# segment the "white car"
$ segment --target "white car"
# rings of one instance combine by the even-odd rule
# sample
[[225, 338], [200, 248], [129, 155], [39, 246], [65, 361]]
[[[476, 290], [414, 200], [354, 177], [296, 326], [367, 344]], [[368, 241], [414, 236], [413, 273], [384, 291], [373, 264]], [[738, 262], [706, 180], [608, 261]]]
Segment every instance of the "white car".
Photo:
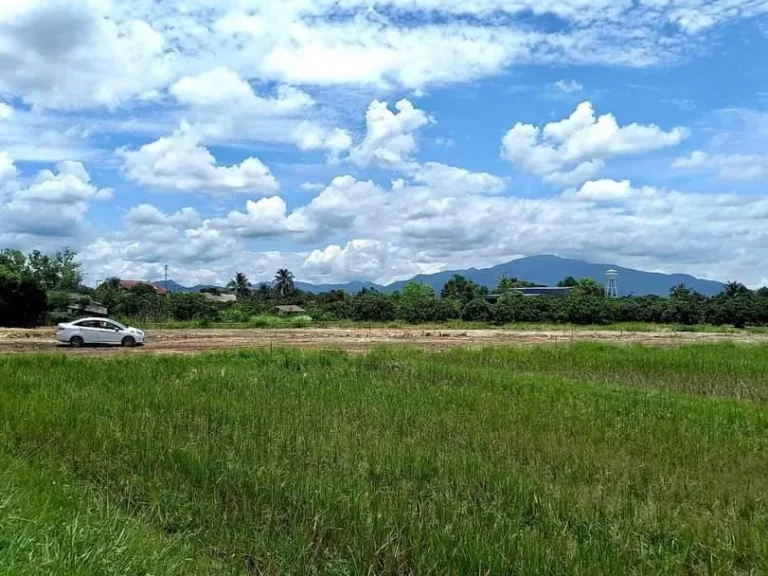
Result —
[[80, 347], [86, 344], [132, 346], [143, 344], [145, 340], [145, 335], [143, 331], [132, 327], [127, 327], [116, 321], [102, 318], [83, 318], [69, 323], [62, 323], [58, 325], [56, 333], [57, 340], [61, 343], [66, 343], [73, 347]]

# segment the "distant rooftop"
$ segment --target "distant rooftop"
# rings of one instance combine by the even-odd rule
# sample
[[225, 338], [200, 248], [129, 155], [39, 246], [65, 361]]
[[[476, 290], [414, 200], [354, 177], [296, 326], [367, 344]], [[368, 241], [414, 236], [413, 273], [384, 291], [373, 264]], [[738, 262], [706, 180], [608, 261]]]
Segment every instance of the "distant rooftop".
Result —
[[277, 310], [279, 314], [300, 314], [305, 312], [305, 309], [299, 306], [295, 305], [283, 305], [279, 306], [276, 306], [276, 310]]
[[[572, 288], [570, 287], [522, 287], [518, 288], [512, 288], [512, 290], [516, 291], [526, 296], [537, 296], [564, 297], [570, 295]], [[485, 298], [492, 302], [499, 300], [502, 294], [489, 294]]]
[[235, 294], [227, 293], [214, 294], [207, 292], [202, 292], [203, 296], [208, 300], [221, 303], [225, 303], [234, 302], [237, 300], [237, 296]]

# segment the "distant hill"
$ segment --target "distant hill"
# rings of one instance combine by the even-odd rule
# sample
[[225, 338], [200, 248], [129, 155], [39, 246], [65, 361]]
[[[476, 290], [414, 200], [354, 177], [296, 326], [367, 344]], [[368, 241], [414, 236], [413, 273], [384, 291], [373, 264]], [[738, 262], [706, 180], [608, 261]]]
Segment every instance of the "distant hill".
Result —
[[386, 292], [388, 288], [371, 282], [357, 281], [339, 284], [314, 284], [296, 281], [294, 284], [300, 290], [318, 293], [322, 293], [329, 292], [333, 290], [343, 290], [349, 293], [356, 293], [365, 288], [374, 288], [379, 291]]
[[[412, 281], [421, 282], [431, 285], [438, 291], [455, 274], [460, 274], [481, 285], [494, 287], [502, 276], [524, 280], [552, 287], [569, 275], [577, 279], [592, 278], [602, 283], [605, 279], [605, 271], [612, 268], [619, 272], [618, 282], [620, 295], [640, 295], [653, 294], [667, 297], [671, 289], [681, 283], [706, 295], [713, 295], [719, 293], [724, 285], [720, 282], [700, 279], [684, 274], [661, 274], [632, 269], [609, 263], [591, 263], [579, 260], [562, 258], [551, 255], [539, 255], [516, 260], [485, 269], [473, 269], [441, 272], [436, 274], [415, 276]], [[408, 282], [398, 282], [387, 286], [387, 290], [399, 290]]]
[[[614, 269], [619, 272], [619, 295], [642, 295], [651, 294], [667, 296], [672, 288], [681, 283], [706, 295], [714, 295], [722, 290], [723, 284], [716, 281], [701, 279], [685, 274], [666, 274], [649, 272], [627, 268], [614, 264], [591, 263], [579, 260], [562, 258], [551, 255], [540, 255], [523, 258], [485, 269], [472, 268], [461, 270], [445, 271], [427, 275], [418, 275], [409, 280], [400, 281], [384, 286], [369, 282], [359, 281], [335, 284], [314, 284], [296, 281], [296, 287], [302, 290], [320, 293], [336, 290], [344, 290], [350, 293], [356, 293], [364, 287], [377, 289], [382, 292], [393, 292], [399, 290], [409, 282], [414, 281], [432, 286], [438, 293], [446, 283], [455, 274], [459, 274], [479, 284], [493, 288], [502, 276], [524, 280], [547, 286], [553, 286], [566, 277], [571, 276], [577, 279], [592, 278], [602, 283], [605, 278], [605, 270]], [[178, 293], [198, 291], [206, 286], [201, 285], [187, 288], [169, 279], [168, 290]], [[164, 280], [155, 283], [164, 286]]]

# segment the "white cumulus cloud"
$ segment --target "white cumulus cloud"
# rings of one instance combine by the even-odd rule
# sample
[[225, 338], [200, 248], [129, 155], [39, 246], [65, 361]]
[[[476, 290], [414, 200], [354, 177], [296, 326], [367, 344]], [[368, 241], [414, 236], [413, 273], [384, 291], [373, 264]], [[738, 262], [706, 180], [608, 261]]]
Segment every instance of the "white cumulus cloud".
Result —
[[671, 165], [675, 169], [700, 170], [706, 172], [714, 172], [721, 180], [759, 180], [768, 178], [768, 155], [754, 154], [710, 154], [696, 149], [689, 156], [676, 158]]
[[504, 179], [485, 172], [472, 172], [466, 169], [451, 166], [436, 162], [427, 162], [414, 170], [411, 174], [412, 180], [417, 183], [425, 185], [438, 192], [450, 195], [456, 195], [480, 193], [488, 193], [493, 194], [502, 192], [507, 184]]
[[580, 179], [594, 176], [602, 166], [604, 160], [611, 157], [642, 153], [675, 146], [688, 136], [688, 131], [680, 126], [667, 131], [655, 125], [641, 125], [636, 123], [620, 126], [612, 113], [597, 117], [590, 102], [582, 102], [571, 116], [561, 121], [549, 123], [542, 128], [529, 124], [517, 123], [504, 137], [502, 143], [502, 157], [520, 168], [560, 184], [578, 184]]
[[[81, 163], [68, 161], [57, 164], [57, 172], [47, 169], [42, 170], [28, 183], [6, 178], [5, 186], [0, 188], [0, 237], [10, 234], [14, 234], [43, 237], [76, 237], [83, 234], [90, 202], [94, 200], [107, 200], [112, 198], [114, 192], [108, 188], [99, 188], [92, 183], [90, 176]], [[2, 171], [3, 154], [0, 154], [0, 171]], [[9, 177], [16, 177], [15, 173]]]
[[407, 164], [411, 159], [412, 154], [418, 149], [416, 134], [419, 129], [429, 124], [432, 120], [424, 111], [414, 107], [410, 100], [404, 99], [396, 103], [394, 112], [389, 109], [387, 102], [375, 100], [370, 105], [366, 113], [366, 136], [362, 143], [352, 149], [350, 157], [358, 166], [367, 166], [372, 164], [388, 168], [400, 168]]
[[129, 99], [163, 85], [171, 78], [176, 58], [163, 35], [148, 22], [137, 18], [110, 18], [113, 5], [103, 0], [85, 0], [74, 2], [62, 0], [4, 2], [0, 17], [0, 92], [18, 95], [27, 103], [47, 107], [68, 109], [95, 106], [114, 107]]
[[123, 160], [123, 166], [126, 176], [142, 185], [177, 191], [226, 192], [256, 193], [265, 195], [276, 192], [280, 187], [268, 167], [255, 157], [246, 158], [240, 164], [229, 166], [219, 166], [210, 151], [201, 145], [195, 130], [189, 124], [184, 123], [170, 137], [164, 137], [143, 146], [136, 150], [122, 149], [118, 151]]
[[591, 181], [586, 181], [578, 191], [571, 191], [565, 195], [569, 196], [582, 200], [594, 201], [598, 202], [605, 201], [619, 201], [628, 199], [632, 196], [634, 191], [629, 180], [618, 181], [607, 179]]
[[348, 150], [352, 144], [352, 138], [348, 131], [338, 128], [332, 129], [328, 129], [311, 121], [305, 120], [300, 123], [294, 131], [292, 136], [294, 141], [298, 148], [304, 151], [321, 150], [327, 151], [331, 160], [336, 161], [340, 154]]
[[237, 236], [249, 238], [255, 238], [284, 235], [302, 230], [294, 225], [291, 218], [287, 216], [287, 207], [285, 201], [278, 196], [272, 196], [255, 201], [247, 200], [245, 212], [231, 211], [226, 218], [214, 219], [210, 221], [210, 225], [215, 228], [229, 231]]
[[204, 108], [214, 108], [231, 107], [239, 114], [272, 114], [281, 115], [297, 113], [314, 105], [314, 100], [307, 94], [295, 88], [283, 85], [278, 87], [275, 98], [264, 98], [256, 94], [250, 84], [240, 77], [238, 73], [228, 68], [220, 66], [194, 76], [185, 76], [171, 86], [170, 91], [178, 101], [186, 105]]
[[0, 151], [0, 185], [5, 181], [10, 180], [16, 177], [17, 173], [17, 169], [14, 163], [12, 158], [5, 152]]

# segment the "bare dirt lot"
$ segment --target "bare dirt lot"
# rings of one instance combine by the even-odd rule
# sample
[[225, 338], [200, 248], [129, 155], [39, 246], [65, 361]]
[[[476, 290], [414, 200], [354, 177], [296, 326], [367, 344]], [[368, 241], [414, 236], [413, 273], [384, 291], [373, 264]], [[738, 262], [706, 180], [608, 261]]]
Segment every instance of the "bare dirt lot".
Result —
[[30, 330], [0, 329], [0, 353], [29, 353], [54, 352], [84, 355], [100, 355], [126, 353], [149, 354], [181, 354], [230, 349], [268, 347], [293, 347], [311, 349], [332, 349], [362, 352], [379, 345], [405, 346], [436, 350], [455, 347], [548, 344], [568, 343], [574, 341], [588, 341], [665, 346], [724, 341], [751, 343], [768, 343], [768, 335], [673, 332], [624, 332], [597, 330], [528, 331], [524, 330], [448, 330], [416, 328], [365, 328], [279, 329], [192, 329], [148, 330], [146, 346], [132, 349], [87, 347], [82, 349], [71, 349], [56, 342], [52, 328]]

